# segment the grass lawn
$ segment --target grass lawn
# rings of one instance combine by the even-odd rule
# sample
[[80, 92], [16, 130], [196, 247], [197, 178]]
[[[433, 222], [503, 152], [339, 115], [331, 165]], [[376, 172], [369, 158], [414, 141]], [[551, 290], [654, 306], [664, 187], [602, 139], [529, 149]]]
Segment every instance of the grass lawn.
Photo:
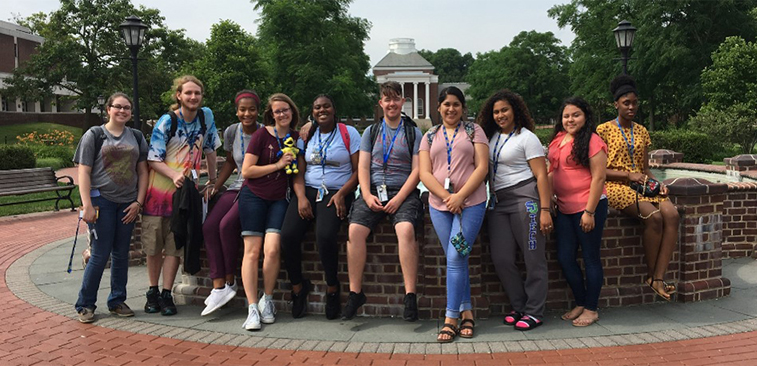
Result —
[[16, 136], [34, 131], [41, 133], [48, 133], [57, 130], [62, 130], [71, 132], [74, 136], [74, 145], [77, 144], [82, 134], [82, 129], [80, 128], [51, 123], [30, 123], [26, 124], [19, 124], [0, 127], [0, 143], [16, 144]]
[[[55, 204], [55, 200], [48, 201], [28, 203], [5, 206], [0, 206], [0, 216], [6, 216], [38, 212], [53, 211]], [[38, 193], [16, 196], [0, 197], [0, 203], [5, 203], [23, 201], [38, 198], [43, 198], [56, 197], [55, 192], [44, 192], [42, 193]], [[71, 196], [74, 202], [75, 208], [81, 205], [78, 186], [72, 191]], [[62, 210], [68, 210], [70, 209], [68, 200], [61, 200], [58, 207]]]

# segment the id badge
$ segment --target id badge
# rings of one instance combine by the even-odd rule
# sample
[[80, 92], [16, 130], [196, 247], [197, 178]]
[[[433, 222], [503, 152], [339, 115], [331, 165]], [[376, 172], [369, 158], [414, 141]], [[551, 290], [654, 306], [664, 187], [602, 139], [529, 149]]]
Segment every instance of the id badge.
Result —
[[447, 178], [445, 178], [444, 185], [444, 189], [448, 191], [450, 193], [454, 193], [453, 185], [452, 184], [449, 177]]
[[487, 206], [487, 210], [491, 211], [494, 210], [497, 202], [496, 201], [496, 197], [492, 196], [489, 199]]
[[318, 190], [316, 197], [316, 202], [321, 202], [324, 198], [329, 193], [325, 185], [322, 185]]
[[315, 153], [311, 155], [311, 160], [312, 164], [319, 165], [321, 164], [321, 158], [320, 154]]
[[196, 170], [194, 169], [192, 169], [191, 172], [192, 177], [195, 182], [198, 178], [198, 174]]
[[382, 184], [377, 187], [378, 198], [380, 202], [387, 202], [389, 201], [388, 197], [387, 186]]

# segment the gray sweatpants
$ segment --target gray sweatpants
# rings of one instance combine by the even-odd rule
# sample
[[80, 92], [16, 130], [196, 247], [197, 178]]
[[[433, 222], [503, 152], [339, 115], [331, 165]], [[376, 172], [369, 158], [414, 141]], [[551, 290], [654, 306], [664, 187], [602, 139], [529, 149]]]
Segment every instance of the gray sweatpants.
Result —
[[[488, 227], [492, 259], [498, 276], [514, 310], [518, 312], [525, 313], [540, 319], [543, 317], [548, 287], [548, 273], [545, 252], [546, 239], [539, 229], [539, 214], [540, 202], [535, 179], [529, 179], [514, 186], [501, 189], [496, 192], [498, 202], [493, 210], [488, 212]], [[516, 247], [523, 253], [526, 270], [525, 282], [516, 264]]]

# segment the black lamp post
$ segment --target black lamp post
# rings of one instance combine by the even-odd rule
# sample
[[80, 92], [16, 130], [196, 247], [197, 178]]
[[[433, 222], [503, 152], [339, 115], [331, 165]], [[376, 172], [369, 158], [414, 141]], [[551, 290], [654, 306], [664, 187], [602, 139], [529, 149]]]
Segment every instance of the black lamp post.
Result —
[[104, 112], [105, 97], [101, 95], [99, 95], [97, 99], [99, 107], [100, 117], [100, 122], [103, 123], [104, 123], [103, 111]]
[[144, 40], [145, 33], [148, 28], [138, 17], [132, 15], [126, 18], [124, 22], [119, 27], [121, 31], [121, 34], [131, 54], [133, 81], [133, 94], [134, 104], [133, 108], [134, 126], [137, 129], [141, 129], [141, 124], [139, 112], [138, 76], [138, 72], [137, 65], [138, 61], [137, 54]]
[[615, 36], [616, 44], [621, 53], [621, 60], [623, 63], [623, 74], [628, 74], [627, 69], [627, 64], [629, 59], [629, 54], [632, 47], [635, 33], [637, 29], [631, 25], [629, 21], [624, 20], [619, 22], [617, 27], [613, 31]]

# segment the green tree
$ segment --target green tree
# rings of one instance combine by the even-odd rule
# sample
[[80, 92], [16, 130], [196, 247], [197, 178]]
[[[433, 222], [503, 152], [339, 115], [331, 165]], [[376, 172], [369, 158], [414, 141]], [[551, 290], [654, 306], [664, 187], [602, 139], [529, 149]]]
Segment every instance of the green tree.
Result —
[[315, 96], [322, 93], [330, 94], [335, 100], [337, 110], [340, 115], [361, 116], [371, 114], [375, 98], [376, 84], [367, 74], [370, 68], [369, 57], [364, 51], [364, 43], [368, 38], [370, 23], [365, 19], [348, 16], [347, 9], [352, 0], [253, 0], [255, 7], [261, 14], [258, 38], [261, 42], [269, 70], [272, 87], [289, 95], [303, 109], [308, 109]]
[[512, 42], [500, 50], [479, 54], [469, 71], [468, 80], [471, 86], [468, 92], [472, 99], [471, 103], [473, 110], [477, 110], [489, 96], [498, 90], [506, 88], [520, 94], [524, 99], [537, 123], [549, 123], [551, 118], [555, 117], [562, 100], [568, 96], [568, 72], [569, 60], [566, 47], [561, 45], [559, 40], [550, 32], [523, 31], [513, 38]]
[[691, 120], [691, 125], [704, 132], [714, 136], [718, 136], [726, 141], [739, 144], [743, 153], [751, 153], [757, 140], [757, 44], [753, 42], [746, 42], [742, 37], [728, 37], [712, 55], [712, 65], [704, 69], [701, 74], [702, 86], [706, 100], [696, 117]]
[[204, 104], [213, 110], [219, 128], [225, 127], [237, 121], [234, 103], [234, 97], [239, 90], [246, 89], [254, 89], [262, 98], [270, 88], [266, 83], [267, 79], [255, 38], [250, 34], [246, 32], [237, 24], [229, 20], [224, 20], [212, 26], [211, 33], [202, 56], [192, 63], [184, 66], [183, 73], [188, 73], [196, 76], [205, 84], [205, 93]]
[[427, 50], [421, 50], [417, 52], [435, 67], [434, 73], [439, 76], [439, 83], [460, 82], [466, 81], [469, 68], [473, 63], [474, 59], [470, 52], [463, 55], [457, 49], [449, 48], [443, 48], [434, 52]]
[[[19, 23], [30, 28], [34, 33], [44, 37], [45, 41], [22, 67], [15, 70], [13, 75], [5, 81], [8, 86], [6, 93], [19, 97], [38, 100], [45, 96], [51, 96], [53, 90], [58, 88], [72, 92], [77, 96], [77, 107], [89, 113], [97, 103], [97, 95], [107, 95], [117, 90], [131, 92], [132, 78], [127, 48], [120, 36], [118, 26], [129, 15], [137, 15], [149, 27], [146, 38], [152, 40], [140, 51], [140, 57], [148, 59], [139, 66], [144, 90], [140, 88], [143, 111], [149, 111], [144, 116], [150, 116], [156, 108], [149, 102], [161, 99], [148, 87], [164, 84], [169, 66], [164, 62], [169, 58], [165, 52], [180, 53], [185, 43], [182, 31], [168, 31], [163, 25], [164, 19], [156, 9], [134, 8], [129, 0], [61, 0], [59, 9], [48, 13], [37, 13], [25, 19], [18, 19]], [[161, 92], [167, 87], [161, 87]]]
[[557, 20], [559, 27], [570, 27], [576, 36], [571, 47], [573, 62], [570, 73], [571, 79], [571, 91], [586, 98], [601, 111], [607, 111], [610, 99], [608, 88], [609, 82], [621, 69], [612, 31], [620, 20], [630, 20], [637, 29], [628, 72], [637, 79], [641, 102], [640, 117], [652, 130], [656, 120], [662, 126], [669, 121], [683, 121], [701, 106], [703, 98], [700, 77], [701, 70], [711, 64], [710, 55], [727, 36], [739, 35], [752, 40], [757, 33], [757, 21], [753, 15], [757, 0], [733, 0], [711, 1], [683, 0], [674, 1], [656, 0], [572, 0], [569, 4], [557, 5], [550, 9], [548, 14]]

